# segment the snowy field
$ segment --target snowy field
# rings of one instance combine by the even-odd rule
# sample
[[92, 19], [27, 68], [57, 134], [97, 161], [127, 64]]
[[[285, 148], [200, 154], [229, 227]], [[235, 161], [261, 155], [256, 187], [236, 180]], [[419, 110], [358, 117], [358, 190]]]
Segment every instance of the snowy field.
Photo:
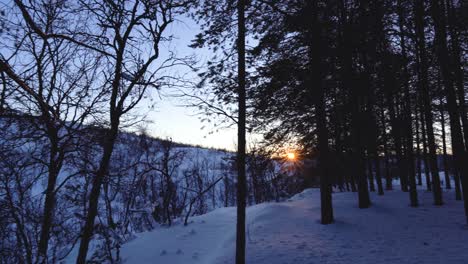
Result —
[[[283, 264], [290, 263], [438, 263], [468, 263], [468, 228], [464, 223], [463, 202], [454, 200], [454, 192], [444, 192], [444, 206], [438, 207], [432, 205], [432, 193], [419, 190], [420, 208], [409, 208], [409, 195], [398, 190], [386, 192], [384, 196], [371, 195], [373, 206], [368, 209], [358, 209], [357, 204], [357, 193], [334, 193], [333, 198], [336, 223], [327, 226], [319, 224], [320, 213], [319, 190], [309, 189], [285, 202], [261, 204], [247, 208], [248, 227], [247, 240], [247, 263]], [[235, 207], [217, 209], [205, 215], [191, 218], [191, 223], [187, 226], [179, 225], [169, 228], [164, 228], [140, 234], [136, 239], [122, 246], [122, 256], [125, 264], [162, 263], [174, 264], [199, 263], [233, 263], [235, 251]]]

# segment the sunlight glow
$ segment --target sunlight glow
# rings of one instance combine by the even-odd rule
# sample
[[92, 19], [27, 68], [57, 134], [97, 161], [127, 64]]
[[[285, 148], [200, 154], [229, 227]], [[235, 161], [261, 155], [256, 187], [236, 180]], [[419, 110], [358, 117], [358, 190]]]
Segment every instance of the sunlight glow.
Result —
[[295, 160], [296, 156], [295, 153], [291, 152], [287, 153], [287, 158], [290, 160]]

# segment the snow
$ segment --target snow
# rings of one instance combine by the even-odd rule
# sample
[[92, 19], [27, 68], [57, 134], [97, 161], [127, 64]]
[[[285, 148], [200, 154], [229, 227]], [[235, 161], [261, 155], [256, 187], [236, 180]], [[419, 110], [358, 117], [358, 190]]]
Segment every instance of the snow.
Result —
[[[465, 221], [462, 201], [454, 201], [454, 194], [451, 190], [444, 193], [445, 204], [439, 208], [432, 204], [432, 193], [419, 189], [420, 208], [409, 208], [409, 194], [396, 190], [386, 192], [384, 197], [371, 193], [372, 207], [367, 209], [358, 209], [357, 204], [357, 193], [334, 193], [333, 198], [336, 223], [329, 225], [319, 224], [320, 212], [320, 194], [318, 189], [308, 189], [284, 202], [260, 204], [247, 208], [247, 263], [373, 263], [468, 263], [468, 228], [463, 224]], [[150, 263], [206, 263], [234, 263], [236, 207], [217, 209], [207, 214], [191, 218], [191, 222], [187, 227], [180, 224], [170, 228], [161, 228], [148, 232], [139, 234], [137, 238], [121, 247], [121, 255], [125, 264]]]

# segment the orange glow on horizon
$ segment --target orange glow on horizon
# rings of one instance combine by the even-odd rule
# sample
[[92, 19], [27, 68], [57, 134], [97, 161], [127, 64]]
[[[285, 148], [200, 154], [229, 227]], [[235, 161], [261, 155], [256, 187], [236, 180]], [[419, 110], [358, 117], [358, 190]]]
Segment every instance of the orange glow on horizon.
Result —
[[290, 160], [295, 160], [296, 158], [296, 157], [295, 153], [291, 152], [288, 152], [287, 154], [287, 158]]

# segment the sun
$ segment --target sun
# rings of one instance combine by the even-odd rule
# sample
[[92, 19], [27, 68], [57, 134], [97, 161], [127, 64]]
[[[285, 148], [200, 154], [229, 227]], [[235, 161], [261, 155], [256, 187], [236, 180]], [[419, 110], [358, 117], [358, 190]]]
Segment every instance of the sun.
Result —
[[290, 160], [295, 160], [296, 156], [295, 153], [291, 152], [287, 153], [287, 158]]

